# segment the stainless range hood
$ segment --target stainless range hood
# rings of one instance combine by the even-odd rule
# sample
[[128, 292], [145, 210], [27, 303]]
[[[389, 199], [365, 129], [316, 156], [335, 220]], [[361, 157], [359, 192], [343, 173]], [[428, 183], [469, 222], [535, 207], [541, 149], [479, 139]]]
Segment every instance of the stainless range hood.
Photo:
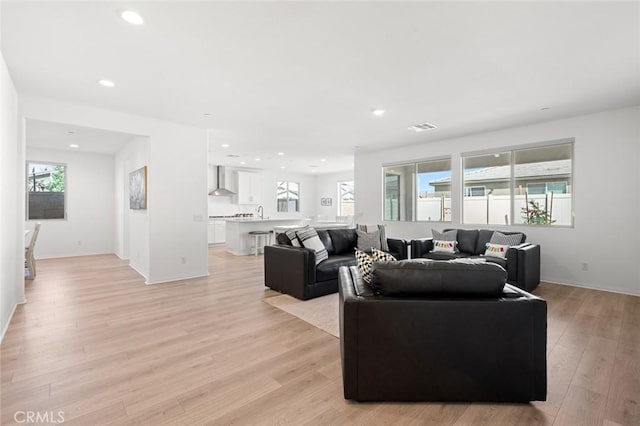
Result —
[[233, 196], [237, 194], [231, 191], [225, 187], [225, 171], [224, 167], [216, 166], [217, 179], [216, 183], [217, 185], [215, 189], [210, 190], [208, 194], [214, 196]]

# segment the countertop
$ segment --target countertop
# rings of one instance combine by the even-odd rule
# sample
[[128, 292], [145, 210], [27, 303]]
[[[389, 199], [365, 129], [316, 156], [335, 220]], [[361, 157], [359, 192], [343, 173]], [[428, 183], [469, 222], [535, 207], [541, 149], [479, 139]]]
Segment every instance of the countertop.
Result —
[[258, 218], [243, 218], [226, 218], [224, 219], [229, 222], [250, 223], [276, 222], [304, 222], [308, 220], [297, 218], [288, 219], [286, 218], [266, 218], [262, 219]]

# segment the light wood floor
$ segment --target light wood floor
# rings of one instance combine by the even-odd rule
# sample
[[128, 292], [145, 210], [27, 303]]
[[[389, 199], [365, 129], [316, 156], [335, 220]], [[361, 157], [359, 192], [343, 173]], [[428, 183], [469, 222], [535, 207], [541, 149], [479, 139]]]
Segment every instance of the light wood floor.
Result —
[[18, 307], [1, 348], [2, 424], [12, 424], [15, 411], [64, 412], [65, 424], [91, 425], [116, 424], [293, 424], [477, 424], [640, 425], [640, 298], [543, 283], [536, 292], [548, 301], [548, 402], [527, 404], [455, 404], [415, 403], [359, 404], [343, 400], [338, 339], [261, 301], [275, 293], [263, 287], [262, 257], [234, 257], [217, 248], [210, 250], [211, 274], [209, 278], [149, 286], [121, 260], [109, 255], [38, 261], [38, 278], [27, 285], [28, 304]]

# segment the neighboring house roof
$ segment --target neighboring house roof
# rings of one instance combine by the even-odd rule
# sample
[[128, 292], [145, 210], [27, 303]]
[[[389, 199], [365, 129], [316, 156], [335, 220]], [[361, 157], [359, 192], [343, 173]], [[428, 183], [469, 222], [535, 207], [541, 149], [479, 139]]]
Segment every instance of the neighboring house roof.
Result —
[[[571, 160], [559, 160], [543, 162], [520, 164], [515, 165], [515, 176], [517, 179], [528, 178], [532, 178], [569, 176], [571, 172]], [[465, 182], [493, 181], [501, 181], [510, 179], [510, 165], [485, 168], [464, 173], [464, 178]], [[446, 184], [451, 182], [450, 176], [445, 178], [437, 179], [429, 182], [430, 185]]]

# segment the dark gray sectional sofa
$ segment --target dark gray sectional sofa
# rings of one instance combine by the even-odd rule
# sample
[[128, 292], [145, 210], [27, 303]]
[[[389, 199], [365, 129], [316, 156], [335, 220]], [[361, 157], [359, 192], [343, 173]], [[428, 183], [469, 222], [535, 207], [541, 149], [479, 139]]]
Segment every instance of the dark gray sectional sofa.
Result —
[[[522, 239], [519, 244], [508, 248], [506, 259], [486, 257], [487, 261], [497, 263], [507, 271], [507, 282], [526, 291], [532, 291], [540, 282], [540, 246], [526, 242], [526, 235], [520, 232], [514, 232], [498, 231], [506, 235], [522, 234]], [[490, 241], [494, 231], [485, 229], [475, 230], [457, 229], [457, 248], [459, 252], [453, 254], [437, 252], [433, 252], [433, 238], [416, 239], [411, 241], [411, 258], [425, 258], [435, 260], [449, 260], [459, 258], [479, 258], [485, 252], [486, 244]], [[445, 229], [445, 233], [451, 229]]]

